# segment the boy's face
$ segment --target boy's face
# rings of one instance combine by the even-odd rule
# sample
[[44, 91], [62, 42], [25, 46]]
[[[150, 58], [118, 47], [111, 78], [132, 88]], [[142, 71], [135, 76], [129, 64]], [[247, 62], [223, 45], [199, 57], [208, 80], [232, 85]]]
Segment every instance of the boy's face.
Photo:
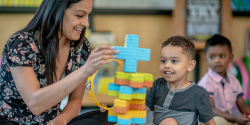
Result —
[[190, 58], [186, 53], [185, 55], [181, 47], [177, 47], [170, 45], [166, 45], [168, 46], [163, 47], [161, 51], [160, 64], [160, 70], [162, 77], [168, 81], [168, 82], [173, 83], [178, 82], [184, 80], [184, 81], [187, 80], [188, 71], [192, 71], [194, 68], [196, 63], [195, 60], [191, 60], [191, 56]]
[[231, 54], [227, 46], [225, 45], [214, 45], [216, 46], [212, 46], [208, 47], [206, 54], [206, 63], [211, 69], [219, 74], [223, 77], [225, 77], [226, 70], [228, 65], [232, 60], [233, 58], [233, 54]]

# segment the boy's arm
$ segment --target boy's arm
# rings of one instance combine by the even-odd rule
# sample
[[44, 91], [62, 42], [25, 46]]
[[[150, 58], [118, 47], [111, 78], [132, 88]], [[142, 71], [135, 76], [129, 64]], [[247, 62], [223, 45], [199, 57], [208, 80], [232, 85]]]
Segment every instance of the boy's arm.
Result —
[[250, 107], [247, 105], [246, 104], [243, 98], [242, 97], [238, 97], [240, 98], [237, 98], [236, 103], [239, 110], [242, 114], [245, 114], [250, 115]]
[[231, 122], [235, 122], [235, 117], [233, 115], [223, 112], [222, 111], [215, 108], [214, 100], [211, 96], [210, 98], [210, 100], [212, 107], [212, 111], [213, 109], [214, 116], [220, 116]]
[[[213, 98], [210, 97], [211, 104], [212, 106], [212, 111], [213, 109], [214, 116], [220, 116], [231, 122], [232, 122], [240, 124], [245, 124], [249, 122], [250, 120], [250, 118], [248, 116], [244, 115], [233, 116], [233, 115], [223, 112], [215, 108], [214, 103], [214, 102]], [[243, 109], [242, 107], [243, 110], [242, 111], [246, 109], [248, 109], [248, 111], [250, 111], [248, 106], [248, 108], [247, 108], [242, 104], [243, 106], [242, 105]], [[237, 102], [237, 107], [238, 105], [237, 101], [241, 101], [239, 102], [242, 103], [242, 101], [244, 102], [243, 98], [242, 100], [239, 100], [237, 98], [236, 104]]]
[[215, 120], [214, 122], [214, 118], [211, 119], [211, 120], [205, 123], [202, 124], [206, 125], [216, 125]]
[[144, 110], [148, 111], [147, 112], [147, 114], [150, 110], [151, 111], [146, 105]]

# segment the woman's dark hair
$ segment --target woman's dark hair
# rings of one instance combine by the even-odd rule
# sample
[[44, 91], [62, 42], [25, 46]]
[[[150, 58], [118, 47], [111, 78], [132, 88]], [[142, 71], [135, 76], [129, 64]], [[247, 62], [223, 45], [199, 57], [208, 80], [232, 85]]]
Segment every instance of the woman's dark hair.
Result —
[[[76, 3], [82, 0], [43, 0], [43, 1], [40, 6], [37, 10], [34, 16], [27, 26], [18, 32], [35, 32], [37, 35], [39, 43], [41, 47], [41, 53], [45, 60], [45, 68], [46, 66], [45, 76], [47, 79], [47, 84], [49, 85], [53, 83], [53, 79], [57, 77], [56, 71], [57, 67], [56, 66], [57, 55], [59, 51], [59, 40], [62, 36], [63, 30], [63, 19], [66, 8], [70, 7], [75, 3]], [[86, 27], [81, 34], [79, 41], [75, 41], [75, 50], [79, 48], [82, 44], [84, 42]], [[58, 32], [61, 28], [61, 35], [59, 36]]]

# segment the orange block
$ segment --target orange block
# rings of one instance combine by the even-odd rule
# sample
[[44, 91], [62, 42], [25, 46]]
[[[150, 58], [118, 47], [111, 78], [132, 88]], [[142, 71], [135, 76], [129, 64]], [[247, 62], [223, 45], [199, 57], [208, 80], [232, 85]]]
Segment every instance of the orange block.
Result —
[[144, 87], [152, 87], [153, 85], [153, 81], [144, 81]]
[[133, 88], [143, 88], [144, 84], [144, 82], [134, 82], [130, 81], [130, 85], [129, 86]]
[[125, 114], [128, 110], [129, 112], [129, 105], [125, 107], [113, 107], [114, 112], [116, 113]]
[[132, 110], [144, 110], [145, 108], [145, 104], [132, 104], [132, 102], [129, 106], [129, 109]]
[[115, 84], [118, 85], [124, 85], [128, 86], [129, 84], [129, 80], [125, 79], [116, 79], [115, 77]]

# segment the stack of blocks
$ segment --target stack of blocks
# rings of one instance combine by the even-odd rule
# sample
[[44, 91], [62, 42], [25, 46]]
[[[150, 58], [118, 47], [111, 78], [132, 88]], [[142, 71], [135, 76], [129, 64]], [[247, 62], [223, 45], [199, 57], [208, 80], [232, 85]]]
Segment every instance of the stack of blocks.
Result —
[[109, 110], [108, 115], [108, 121], [113, 122], [117, 122], [118, 125], [142, 124], [146, 123], [146, 116], [147, 112], [144, 110], [145, 106], [146, 93], [147, 87], [152, 87], [153, 83], [153, 75], [145, 73], [136, 73], [137, 67], [137, 60], [146, 61], [150, 61], [150, 49], [146, 49], [138, 48], [139, 42], [139, 35], [126, 35], [126, 42], [125, 47], [121, 47], [115, 46], [115, 50], [121, 51], [117, 55], [117, 59], [124, 59], [124, 72], [115, 71], [115, 83], [110, 83], [108, 87], [108, 95], [118, 97], [114, 102], [114, 106]]

